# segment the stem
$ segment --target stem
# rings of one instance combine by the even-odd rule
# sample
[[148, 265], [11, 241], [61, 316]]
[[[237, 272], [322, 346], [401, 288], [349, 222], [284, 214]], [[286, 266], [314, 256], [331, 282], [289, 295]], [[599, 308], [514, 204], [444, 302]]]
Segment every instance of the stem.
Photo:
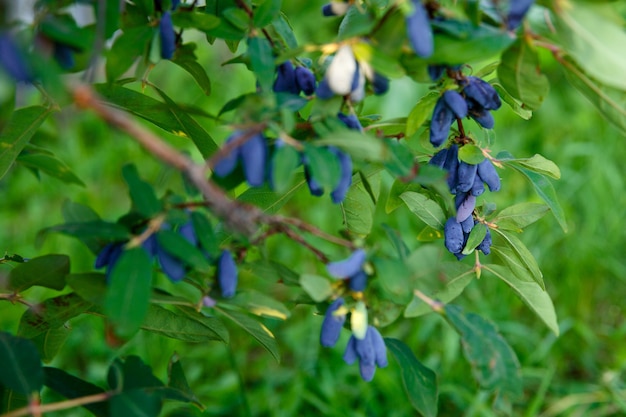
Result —
[[115, 393], [110, 391], [102, 393], [59, 402], [42, 405], [36, 405], [38, 404], [31, 405], [0, 415], [0, 417], [18, 417], [49, 412], [67, 409], [88, 404], [106, 401]]
[[430, 298], [420, 291], [416, 289], [414, 291], [414, 295], [416, 296], [429, 305], [433, 311], [442, 314], [445, 312], [444, 307], [445, 305], [441, 302]]

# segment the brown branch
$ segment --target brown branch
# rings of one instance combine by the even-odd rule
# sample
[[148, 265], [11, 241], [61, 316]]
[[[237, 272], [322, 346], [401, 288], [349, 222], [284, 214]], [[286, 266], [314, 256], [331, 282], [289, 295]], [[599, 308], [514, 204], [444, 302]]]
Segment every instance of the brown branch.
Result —
[[111, 392], [105, 392], [101, 393], [77, 398], [59, 402], [42, 405], [32, 404], [1, 415], [0, 417], [18, 417], [30, 415], [41, 415], [41, 413], [46, 413], [54, 411], [63, 410], [80, 406], [108, 400], [115, 393]]

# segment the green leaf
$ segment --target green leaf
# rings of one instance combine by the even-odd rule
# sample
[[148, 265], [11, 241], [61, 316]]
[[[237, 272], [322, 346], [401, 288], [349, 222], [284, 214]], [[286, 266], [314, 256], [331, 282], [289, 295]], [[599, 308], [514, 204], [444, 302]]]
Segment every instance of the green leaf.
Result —
[[92, 248], [92, 251], [97, 251], [106, 243], [110, 241], [122, 241], [130, 238], [130, 232], [122, 225], [118, 223], [112, 223], [99, 220], [85, 222], [62, 224], [45, 228], [38, 232], [36, 240], [37, 245], [41, 245], [49, 233], [55, 232], [75, 237], [86, 243], [95, 241], [100, 243]]
[[281, 4], [281, 0], [264, 0], [254, 11], [253, 22], [255, 27], [262, 28], [270, 24], [277, 17], [280, 12]]
[[529, 179], [538, 195], [543, 199], [551, 210], [554, 216], [565, 233], [568, 229], [564, 212], [559, 202], [553, 186], [544, 176], [536, 173], [524, 168], [516, 168], [521, 172]]
[[150, 366], [145, 364], [138, 356], [132, 355], [127, 357], [124, 361], [118, 358], [113, 361], [108, 370], [107, 381], [110, 388], [119, 392], [125, 392], [139, 388], [160, 388], [165, 385], [154, 375]]
[[109, 369], [108, 381], [111, 388], [122, 392], [110, 398], [110, 415], [134, 417], [158, 417], [161, 410], [161, 394], [159, 390], [164, 388], [163, 383], [153, 375], [151, 368], [143, 363], [137, 356], [128, 356], [124, 362], [118, 359], [114, 361]]
[[338, 183], [341, 175], [341, 167], [337, 156], [325, 148], [310, 145], [306, 144], [305, 147], [304, 153], [307, 159], [307, 165], [310, 170], [311, 177], [314, 178], [325, 191], [330, 191], [334, 189]]
[[626, 57], [622, 52], [622, 48], [626, 41], [626, 34], [621, 26], [612, 17], [615, 12], [613, 7], [608, 5], [594, 5], [582, 3], [576, 3], [569, 7], [559, 9], [554, 22], [558, 29], [557, 34], [562, 42], [562, 46], [576, 61], [584, 70], [602, 83], [610, 87], [626, 90], [626, 80], [614, 74], [626, 73]]
[[247, 290], [245, 291], [239, 291], [234, 299], [230, 300], [230, 303], [237, 305], [249, 312], [257, 316], [273, 318], [283, 320], [290, 318], [291, 313], [284, 304], [274, 298], [267, 295], [261, 292], [253, 290]]
[[376, 205], [371, 196], [377, 198], [380, 192], [380, 175], [379, 171], [373, 171], [366, 175], [369, 186], [369, 192], [359, 174], [354, 175], [352, 179], [352, 184], [342, 204], [343, 213], [348, 230], [354, 234], [364, 236], [370, 234], [374, 221], [374, 214], [376, 209]]
[[503, 53], [500, 64], [498, 68], [498, 78], [506, 90], [522, 102], [524, 107], [534, 110], [538, 109], [543, 101], [547, 96], [549, 89], [549, 82], [546, 76], [539, 72], [539, 58], [537, 52], [523, 39], [521, 38]]
[[175, 399], [180, 401], [191, 402], [198, 407], [202, 409], [204, 408], [202, 404], [198, 399], [189, 385], [182, 366], [177, 354], [174, 354], [171, 358], [168, 367], [168, 388], [173, 389], [179, 395]]
[[362, 42], [353, 45], [353, 53], [358, 60], [368, 62], [376, 72], [387, 77], [395, 78], [399, 78], [405, 75], [405, 71], [400, 64], [397, 59], [391, 57], [379, 49], [377, 44], [375, 47], [373, 44]]
[[232, 310], [219, 309], [220, 313], [231, 320], [238, 325], [253, 337], [274, 357], [277, 362], [280, 362], [280, 356], [275, 338], [271, 331], [261, 323], [251, 318], [245, 314]]
[[208, 252], [213, 258], [217, 258], [219, 254], [219, 243], [209, 220], [206, 216], [198, 211], [192, 211], [191, 217], [193, 228], [202, 248]]
[[52, 109], [39, 106], [33, 106], [20, 109], [14, 111], [10, 119], [1, 133], [0, 140], [0, 179], [6, 174], [12, 164], [30, 140], [37, 130], [52, 111]]
[[388, 238], [396, 250], [398, 254], [399, 259], [404, 262], [411, 252], [402, 238], [400, 232], [392, 228], [388, 225], [383, 223], [381, 226], [385, 231]]
[[28, 262], [22, 263], [10, 271], [9, 278], [8, 288], [17, 293], [21, 292], [33, 286], [41, 286], [57, 290], [63, 289], [65, 285], [65, 278], [70, 270], [70, 258], [66, 255], [57, 255], [51, 254], [30, 259]]
[[374, 257], [372, 260], [375, 268], [379, 283], [385, 294], [384, 295], [386, 298], [399, 304], [404, 304], [408, 303], [412, 296], [409, 279], [410, 273], [403, 261]]
[[488, 265], [483, 265], [483, 269], [490, 272], [498, 278], [507, 283], [527, 306], [541, 319], [554, 334], [558, 336], [559, 330], [555, 309], [549, 294], [530, 278], [523, 280], [509, 269], [499, 265], [490, 264]]
[[99, 216], [93, 209], [88, 206], [68, 200], [64, 200], [62, 208], [62, 212], [64, 220], [68, 223], [77, 222], [84, 222], [100, 220]]
[[468, 239], [462, 252], [464, 255], [468, 255], [472, 253], [477, 246], [481, 244], [485, 237], [487, 232], [487, 227], [482, 223], [477, 223], [472, 229], [468, 237]]
[[240, 195], [239, 195], [238, 200], [242, 202], [254, 204], [268, 214], [275, 214], [282, 206], [288, 202], [298, 189], [305, 185], [306, 182], [303, 174], [299, 173], [295, 175], [295, 180], [290, 188], [282, 194], [276, 192], [272, 190], [267, 186], [250, 188]]
[[370, 135], [353, 130], [342, 129], [339, 131], [335, 131], [316, 140], [315, 144], [320, 147], [325, 146], [335, 146], [348, 153], [355, 159], [369, 161], [382, 161], [385, 157], [386, 150], [383, 141]]
[[189, 318], [198, 322], [209, 329], [219, 338], [214, 340], [220, 340], [225, 343], [229, 343], [229, 335], [228, 331], [221, 320], [216, 317], [207, 315], [203, 313], [200, 313], [194, 308], [178, 305], [177, 308], [178, 312], [182, 313]]
[[79, 273], [75, 274], [69, 274], [66, 279], [67, 283], [71, 289], [83, 299], [98, 306], [103, 306], [107, 289], [106, 278], [104, 274], [98, 273]]
[[114, 328], [115, 333], [122, 338], [130, 338], [138, 331], [147, 313], [149, 305], [152, 273], [152, 261], [144, 249], [138, 247], [124, 251], [111, 271], [109, 287], [107, 291], [104, 306], [104, 311]]
[[83, 29], [78, 26], [73, 17], [69, 14], [59, 14], [47, 13], [38, 25], [38, 30], [49, 39], [68, 46], [81, 50], [88, 49], [92, 44], [92, 40], [89, 31]]
[[532, 116], [532, 111], [527, 109], [523, 107], [522, 103], [516, 99], [507, 91], [504, 88], [501, 84], [497, 83], [493, 83], [492, 85], [495, 89], [502, 100], [519, 116], [525, 120], [529, 120]]
[[287, 47], [292, 50], [298, 48], [297, 40], [294, 34], [293, 28], [284, 13], [280, 12], [279, 16], [272, 22], [272, 27], [276, 32], [284, 41]]
[[518, 257], [524, 267], [528, 270], [529, 274], [532, 278], [541, 288], [545, 290], [545, 285], [543, 281], [543, 275], [540, 270], [534, 257], [532, 254], [519, 238], [512, 233], [507, 231], [498, 229], [497, 228], [492, 230], [502, 237], [506, 243]]
[[[44, 367], [44, 385], [60, 394], [67, 399], [71, 399], [100, 394], [105, 393], [102, 388], [83, 380], [68, 373], [61, 369], [50, 367]], [[97, 417], [109, 417], [109, 406], [107, 401], [101, 401], [83, 405], [83, 407], [92, 413]]]
[[5, 412], [16, 410], [28, 406], [29, 402], [28, 396], [18, 393], [13, 390], [6, 388], [0, 383], [0, 411]]
[[414, 173], [415, 166], [412, 152], [404, 144], [394, 140], [389, 139], [385, 141], [387, 151], [384, 166], [391, 175], [395, 177], [407, 177]]
[[438, 391], [436, 375], [433, 371], [422, 364], [414, 355], [410, 348], [398, 339], [389, 338], [385, 338], [385, 344], [396, 360], [400, 368], [403, 386], [409, 400], [415, 409], [425, 417], [437, 417]]
[[43, 384], [44, 376], [40, 357], [34, 344], [29, 340], [19, 337], [14, 336], [7, 332], [0, 332], [0, 363], [2, 363], [2, 372], [0, 372], [0, 384], [11, 390], [23, 395], [30, 395], [41, 390]]
[[434, 51], [433, 56], [429, 57], [428, 62], [440, 64], [444, 63], [449, 65], [460, 64], [464, 64], [472, 61], [483, 60], [494, 56], [504, 50], [511, 45], [515, 38], [510, 36], [507, 32], [501, 30], [490, 26], [483, 25], [476, 27], [469, 22], [453, 21], [451, 20], [443, 23], [447, 25], [459, 25], [451, 31], [435, 31], [434, 42]]
[[137, 57], [142, 56], [149, 48], [155, 29], [147, 25], [125, 29], [121, 35], [117, 37], [107, 55], [105, 69], [108, 81], [111, 83], [127, 71], [133, 64]]
[[274, 80], [275, 67], [272, 48], [268, 40], [263, 37], [252, 37], [248, 39], [248, 55], [250, 56], [251, 66], [263, 91], [271, 91]]
[[[114, 32], [120, 28], [120, 4], [115, 0], [106, 0], [104, 17], [105, 15], [105, 22], [104, 39], [110, 39]], [[95, 8], [100, 6], [94, 5]]]
[[157, 305], [150, 305], [140, 329], [167, 337], [184, 341], [196, 343], [212, 341], [216, 340], [226, 342], [229, 338], [224, 339], [223, 335], [226, 331], [221, 322], [217, 318], [204, 316], [196, 312], [198, 316], [198, 320], [189, 317], [188, 313], [180, 311], [174, 312]]
[[394, 137], [399, 138], [404, 136], [406, 131], [406, 127], [408, 118], [406, 116], [378, 121], [375, 121], [364, 128], [366, 132], [372, 131], [378, 135], [383, 135], [389, 137]]
[[441, 95], [437, 92], [432, 91], [422, 97], [413, 108], [409, 114], [406, 125], [406, 137], [408, 138], [414, 135], [425, 122], [430, 119], [436, 103], [440, 96]]
[[464, 353], [472, 368], [473, 374], [483, 388], [510, 394], [515, 397], [521, 395], [523, 387], [519, 362], [514, 352], [503, 337], [499, 334], [494, 324], [478, 315], [470, 313], [464, 314], [461, 307], [453, 305], [445, 305], [445, 316], [447, 320], [461, 336]]
[[350, 7], [343, 19], [339, 27], [338, 34], [338, 38], [341, 40], [350, 38], [362, 35], [369, 34], [374, 27], [376, 23], [368, 8], [354, 7]]
[[523, 167], [533, 172], [543, 175], [551, 177], [557, 180], [561, 178], [561, 174], [560, 170], [556, 164], [552, 161], [546, 158], [539, 154], [535, 154], [535, 155], [529, 158], [523, 158], [511, 160], [504, 160], [504, 162], [509, 162]]
[[306, 293], [316, 302], [321, 302], [327, 300], [331, 296], [333, 291], [332, 284], [330, 280], [324, 277], [316, 275], [310, 274], [302, 274], [299, 280], [300, 284]]
[[270, 165], [273, 167], [273, 187], [277, 193], [281, 193], [288, 189], [292, 183], [294, 178], [294, 172], [300, 164], [300, 153], [292, 147], [287, 145], [284, 145], [276, 148], [272, 157], [274, 162]]
[[602, 83], [587, 74], [578, 66], [570, 60], [564, 58], [561, 63], [564, 69], [567, 80], [586, 97], [598, 110], [606, 119], [620, 129], [623, 134], [626, 134], [626, 93], [623, 89], [613, 88]]
[[407, 191], [419, 191], [422, 187], [418, 184], [407, 182], [396, 179], [393, 183], [388, 195], [387, 200], [385, 204], [385, 211], [387, 215], [394, 211], [399, 207], [403, 205], [404, 203], [400, 196]]
[[458, 152], [458, 156], [460, 160], [470, 164], [476, 165], [483, 161], [485, 158], [481, 148], [475, 145], [468, 144], [461, 147]]
[[192, 11], [186, 11], [183, 13], [172, 13], [172, 22], [174, 26], [186, 29], [195, 29], [201, 31], [207, 31], [218, 27], [220, 23], [220, 19], [212, 14]]
[[[442, 266], [446, 280], [446, 284], [444, 288], [428, 296], [433, 299], [445, 303], [450, 302], [460, 295], [464, 290], [475, 278], [473, 268], [454, 262], [456, 263], [443, 263]], [[404, 317], [409, 318], [418, 317], [432, 312], [432, 308], [417, 296], [414, 296], [412, 300], [406, 307], [404, 313]]]
[[22, 337], [31, 338], [35, 337], [51, 329], [58, 328], [65, 325], [68, 320], [88, 310], [92, 304], [84, 300], [74, 293], [67, 294], [47, 299], [42, 303], [34, 306], [25, 311], [20, 320], [18, 331], [18, 335]]
[[61, 325], [61, 327], [49, 329], [31, 339], [37, 348], [41, 358], [44, 363], [50, 363], [55, 357], [67, 339], [72, 329]]
[[211, 265], [202, 251], [188, 241], [181, 235], [171, 230], [160, 230], [156, 235], [157, 241], [161, 248], [171, 255], [198, 270], [198, 271], [208, 273], [212, 269]]
[[413, 212], [418, 218], [431, 227], [438, 230], [443, 230], [446, 219], [446, 217], [442, 209], [439, 204], [422, 194], [415, 192], [409, 191], [400, 195], [400, 197], [405, 203], [411, 212]]
[[122, 169], [122, 174], [128, 186], [131, 199], [134, 207], [138, 213], [148, 218], [149, 218], [159, 213], [162, 209], [162, 205], [156, 196], [155, 192], [151, 185], [140, 178], [136, 166], [133, 164], [127, 164]]
[[204, 67], [200, 64], [197, 61], [194, 56], [183, 55], [183, 51], [179, 48], [171, 61], [189, 73], [207, 96], [211, 94], [211, 82]]
[[507, 230], [518, 231], [542, 218], [549, 210], [548, 206], [544, 204], [527, 202], [525, 203], [521, 203], [505, 208], [490, 221], [496, 224], [498, 228]]
[[76, 184], [84, 187], [85, 185], [71, 170], [64, 162], [53, 156], [42, 154], [27, 154], [18, 156], [17, 162], [27, 167], [41, 171], [68, 184]]

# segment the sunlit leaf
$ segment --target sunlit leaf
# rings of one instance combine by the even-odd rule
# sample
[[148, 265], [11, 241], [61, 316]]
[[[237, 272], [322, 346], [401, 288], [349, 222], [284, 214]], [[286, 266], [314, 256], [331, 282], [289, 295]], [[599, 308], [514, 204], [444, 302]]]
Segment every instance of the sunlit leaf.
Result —
[[446, 217], [440, 205], [422, 194], [416, 192], [408, 191], [399, 196], [411, 211], [421, 220], [429, 226], [438, 230], [443, 230]]
[[278, 345], [274, 336], [270, 330], [258, 321], [251, 318], [246, 314], [232, 310], [219, 309], [220, 313], [232, 321], [243, 329], [258, 341], [274, 358], [278, 362], [280, 362], [280, 354], [278, 349]]

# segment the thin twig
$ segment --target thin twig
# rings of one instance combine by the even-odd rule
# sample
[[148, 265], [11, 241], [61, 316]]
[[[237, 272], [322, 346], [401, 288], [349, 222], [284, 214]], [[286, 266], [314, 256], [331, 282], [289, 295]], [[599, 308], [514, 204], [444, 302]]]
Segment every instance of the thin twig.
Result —
[[336, 244], [352, 249], [357, 249], [353, 242], [329, 234], [308, 223], [296, 218], [292, 218], [280, 216], [273, 216], [272, 221], [277, 224], [286, 223], [291, 225], [299, 229], [310, 233], [323, 239]]
[[0, 415], [0, 417], [18, 417], [30, 415], [37, 413], [45, 413], [54, 411], [63, 410], [79, 406], [105, 401], [109, 399], [115, 393], [111, 391], [77, 398], [59, 402], [42, 405], [29, 405], [25, 407], [17, 409], [7, 413]]

